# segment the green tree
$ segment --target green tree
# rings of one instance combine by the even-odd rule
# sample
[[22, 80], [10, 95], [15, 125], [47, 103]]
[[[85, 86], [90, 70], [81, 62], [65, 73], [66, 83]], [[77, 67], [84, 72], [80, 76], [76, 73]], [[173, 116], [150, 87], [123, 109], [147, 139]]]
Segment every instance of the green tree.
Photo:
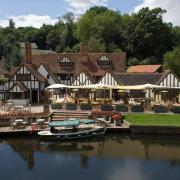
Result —
[[102, 42], [103, 41], [95, 38], [90, 38], [89, 42], [88, 43], [89, 52], [94, 52], [92, 53], [99, 52], [105, 52], [105, 44]]
[[172, 31], [173, 35], [173, 45], [174, 47], [179, 46], [180, 46], [180, 27], [178, 26], [174, 27], [173, 27]]
[[60, 34], [58, 30], [54, 29], [53, 29], [48, 33], [47, 38], [47, 43], [46, 41], [47, 45], [47, 48], [50, 49], [54, 50], [55, 51], [57, 46], [59, 45], [60, 41]]
[[121, 35], [122, 29], [121, 17], [120, 13], [109, 9], [105, 7], [93, 7], [84, 14], [80, 19], [77, 24], [77, 29], [76, 34], [80, 41], [86, 43], [93, 37], [94, 38], [102, 40], [107, 48], [109, 44], [117, 44], [119, 47], [122, 43], [122, 33]]
[[15, 29], [15, 21], [14, 23], [13, 19], [9, 19], [9, 28], [14, 29]]
[[173, 71], [174, 73], [180, 77], [180, 46], [175, 48], [174, 47], [173, 51], [167, 52], [164, 56], [164, 65], [165, 69], [169, 69]]
[[125, 47], [127, 48], [125, 48], [129, 55], [133, 57], [135, 56], [139, 59], [145, 59], [151, 57], [155, 57], [161, 64], [161, 60], [165, 52], [172, 49], [172, 35], [171, 31], [172, 27], [171, 24], [164, 23], [162, 19], [162, 14], [166, 12], [160, 8], [156, 8], [151, 10], [148, 8], [143, 8], [136, 14], [132, 14], [132, 16], [131, 20], [124, 31]]
[[18, 66], [19, 65], [21, 61], [20, 50], [18, 46], [17, 45], [13, 45], [11, 48], [10, 52], [6, 55], [5, 65], [7, 69], [9, 69], [14, 66]]

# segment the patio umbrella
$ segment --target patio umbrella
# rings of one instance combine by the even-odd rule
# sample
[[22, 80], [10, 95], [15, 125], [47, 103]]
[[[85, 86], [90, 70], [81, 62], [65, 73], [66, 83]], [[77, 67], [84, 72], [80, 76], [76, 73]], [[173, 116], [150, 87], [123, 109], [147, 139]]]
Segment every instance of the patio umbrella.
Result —
[[49, 86], [45, 89], [47, 90], [52, 89], [56, 89], [67, 88], [69, 87], [63, 84], [54, 84]]

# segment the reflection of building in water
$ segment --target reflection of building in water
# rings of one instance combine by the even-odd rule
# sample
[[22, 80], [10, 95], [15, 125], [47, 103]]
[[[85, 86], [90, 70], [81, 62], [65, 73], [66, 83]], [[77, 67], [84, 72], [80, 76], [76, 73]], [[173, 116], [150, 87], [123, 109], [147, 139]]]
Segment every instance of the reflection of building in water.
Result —
[[60, 142], [42, 143], [38, 141], [14, 140], [6, 141], [12, 148], [15, 151], [23, 158], [23, 160], [27, 162], [29, 169], [33, 168], [35, 162], [33, 154], [35, 151], [38, 152], [47, 154], [50, 153], [55, 155], [66, 156], [70, 156], [74, 155], [80, 159], [80, 164], [82, 168], [88, 168], [89, 158], [96, 157], [101, 158], [105, 157], [114, 158], [127, 158], [150, 159], [165, 160], [170, 162], [171, 165], [173, 162], [180, 163], [180, 145], [179, 138], [172, 137], [168, 138], [164, 136], [159, 137], [149, 136], [138, 136], [134, 134], [129, 136], [125, 136], [121, 134], [122, 135], [107, 136], [103, 139], [93, 140], [89, 141], [75, 142]]
[[27, 161], [27, 164], [29, 169], [33, 169], [35, 162], [34, 163], [34, 158], [33, 153], [34, 149], [33, 149], [36, 145], [36, 143], [32, 141], [20, 140], [14, 140], [12, 141], [8, 141], [8, 143], [14, 151], [15, 151], [21, 156], [24, 161]]
[[83, 153], [81, 155], [80, 153], [80, 158], [81, 166], [83, 169], [87, 169], [88, 167], [89, 158], [87, 154]]

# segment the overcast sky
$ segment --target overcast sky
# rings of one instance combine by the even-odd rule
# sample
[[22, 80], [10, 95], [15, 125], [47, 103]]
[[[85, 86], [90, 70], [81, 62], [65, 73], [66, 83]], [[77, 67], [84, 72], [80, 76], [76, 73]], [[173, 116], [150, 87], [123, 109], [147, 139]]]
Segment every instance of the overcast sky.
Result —
[[126, 13], [137, 12], [140, 8], [149, 6], [148, 7], [152, 8], [156, 7], [160, 7], [167, 10], [167, 12], [164, 16], [164, 21], [173, 23], [173, 25], [180, 25], [180, 0], [0, 0], [0, 26], [8, 26], [8, 18], [13, 18], [16, 23], [16, 26], [29, 26], [40, 27], [43, 23], [50, 24], [54, 24], [59, 16], [63, 16], [66, 13], [70, 11], [74, 12], [77, 16], [83, 13], [89, 8], [96, 5], [102, 6], [106, 6], [114, 10], [118, 10], [122, 13]]

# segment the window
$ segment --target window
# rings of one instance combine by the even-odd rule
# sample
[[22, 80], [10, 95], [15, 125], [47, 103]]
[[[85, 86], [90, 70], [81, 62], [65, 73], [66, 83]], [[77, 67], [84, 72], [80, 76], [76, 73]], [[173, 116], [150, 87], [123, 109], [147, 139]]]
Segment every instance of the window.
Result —
[[30, 81], [31, 79], [31, 74], [17, 74], [16, 76], [16, 80], [19, 81]]
[[59, 62], [59, 66], [62, 67], [72, 67], [73, 66], [73, 62], [68, 59], [67, 57], [63, 57], [63, 59]]
[[110, 66], [111, 64], [111, 60], [108, 60], [110, 59], [105, 56], [103, 56], [99, 59], [98, 60], [98, 65], [101, 66]]

